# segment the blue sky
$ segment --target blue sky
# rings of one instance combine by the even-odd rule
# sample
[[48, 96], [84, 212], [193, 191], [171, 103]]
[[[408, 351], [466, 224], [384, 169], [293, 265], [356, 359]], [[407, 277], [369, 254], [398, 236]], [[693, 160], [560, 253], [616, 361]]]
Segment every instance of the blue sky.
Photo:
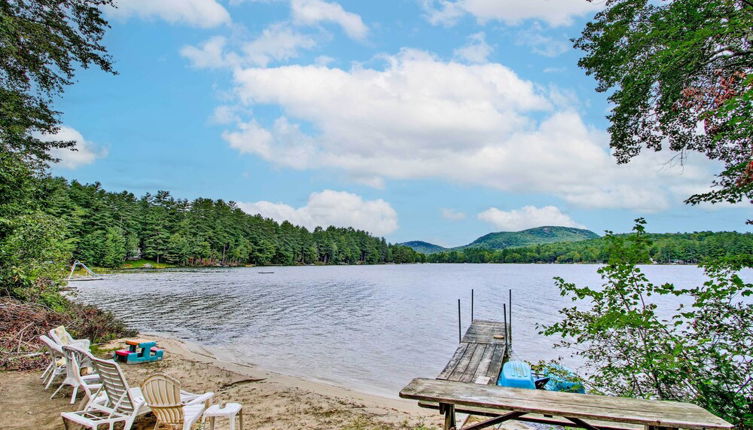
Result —
[[350, 225], [387, 237], [389, 241], [425, 240], [447, 246], [462, 245], [489, 231], [514, 231], [540, 225], [582, 226], [595, 231], [628, 231], [638, 215], [647, 218], [650, 231], [747, 230], [743, 220], [751, 217], [750, 205], [689, 207], [681, 202], [690, 194], [707, 189], [719, 165], [692, 154], [681, 164], [671, 153], [644, 153], [628, 165], [617, 166], [609, 154], [606, 115], [609, 109], [605, 95], [594, 92], [595, 82], [576, 66], [579, 55], [569, 42], [603, 3], [580, 0], [397, 0], [383, 1], [267, 0], [121, 0], [119, 9], [105, 11], [112, 25], [105, 42], [116, 63], [117, 77], [85, 69], [57, 105], [64, 112], [62, 137], [78, 140], [78, 152], [57, 153], [62, 159], [52, 173], [84, 182], [100, 181], [109, 191], [129, 190], [139, 195], [165, 188], [178, 198], [210, 197], [236, 201], [246, 211], [302, 225]]

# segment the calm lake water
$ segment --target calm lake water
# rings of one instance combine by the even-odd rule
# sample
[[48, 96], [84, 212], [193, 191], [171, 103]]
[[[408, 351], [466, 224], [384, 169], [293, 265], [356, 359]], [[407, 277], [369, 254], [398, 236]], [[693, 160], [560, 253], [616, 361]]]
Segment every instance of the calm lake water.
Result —
[[[508, 288], [513, 290], [513, 345], [516, 357], [532, 361], [567, 355], [567, 351], [553, 350], [554, 340], [538, 334], [536, 324], [558, 321], [557, 309], [572, 305], [571, 301], [560, 296], [552, 278], [557, 275], [580, 285], [599, 286], [600, 282], [596, 265], [501, 265], [429, 264], [423, 265], [283, 267], [154, 271], [111, 275], [106, 280], [75, 283], [80, 301], [96, 304], [111, 311], [138, 330], [169, 335], [208, 346], [233, 355], [234, 360], [289, 374], [349, 387], [360, 391], [396, 397], [400, 388], [415, 377], [435, 377], [449, 360], [458, 343], [457, 299], [462, 299], [462, 323], [464, 332], [470, 321], [470, 290], [475, 289], [475, 318], [502, 320], [502, 305], [507, 302]], [[653, 282], [672, 282], [679, 286], [697, 285], [703, 278], [702, 271], [695, 266], [648, 266], [643, 268]]]

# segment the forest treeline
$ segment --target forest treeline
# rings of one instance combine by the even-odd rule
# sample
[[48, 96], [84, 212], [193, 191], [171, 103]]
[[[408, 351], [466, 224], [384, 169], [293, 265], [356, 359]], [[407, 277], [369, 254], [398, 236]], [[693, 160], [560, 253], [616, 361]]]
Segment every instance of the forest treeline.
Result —
[[[467, 248], [431, 254], [426, 256], [426, 262], [437, 263], [603, 263], [608, 261], [610, 253], [608, 241], [602, 238], [573, 242], [565, 242], [492, 250], [477, 248]], [[646, 238], [650, 241], [649, 256], [652, 262], [658, 264], [696, 264], [707, 259], [743, 255], [753, 255], [753, 234], [732, 232], [697, 232], [687, 233], [646, 234]]]
[[104, 190], [99, 183], [85, 185], [76, 181], [68, 182], [62, 178], [47, 178], [40, 190], [46, 203], [43, 210], [64, 223], [66, 240], [71, 248], [73, 257], [89, 265], [108, 267], [120, 267], [125, 261], [143, 258], [159, 262], [184, 266], [244, 265], [351, 264], [412, 263], [423, 260], [424, 256], [405, 246], [388, 244], [386, 240], [352, 228], [318, 227], [311, 231], [285, 221], [281, 223], [255, 215], [246, 214], [233, 202], [200, 198], [193, 200], [176, 199], [165, 190], [139, 197], [127, 191], [117, 193]]

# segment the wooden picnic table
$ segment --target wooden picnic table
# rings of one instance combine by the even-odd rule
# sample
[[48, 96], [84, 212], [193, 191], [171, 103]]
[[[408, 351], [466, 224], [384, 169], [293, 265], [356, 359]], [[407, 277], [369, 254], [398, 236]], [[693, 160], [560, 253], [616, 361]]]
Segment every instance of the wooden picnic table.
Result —
[[[485, 421], [467, 426], [462, 430], [473, 430], [485, 428], [509, 420], [555, 423], [590, 429], [621, 428], [632, 428], [636, 425], [641, 425], [648, 429], [665, 428], [710, 429], [732, 429], [732, 425], [698, 406], [687, 403], [626, 398], [536, 390], [517, 389], [498, 386], [421, 378], [416, 378], [400, 391], [400, 397], [438, 405], [438, 410], [445, 415], [445, 430], [457, 430], [455, 412], [473, 412], [486, 411], [482, 415], [492, 416]], [[626, 427], [612, 427], [608, 423], [625, 423]], [[544, 420], [533, 418], [529, 414], [539, 414], [545, 416]], [[568, 421], [556, 422], [550, 419], [555, 416], [563, 418]]]

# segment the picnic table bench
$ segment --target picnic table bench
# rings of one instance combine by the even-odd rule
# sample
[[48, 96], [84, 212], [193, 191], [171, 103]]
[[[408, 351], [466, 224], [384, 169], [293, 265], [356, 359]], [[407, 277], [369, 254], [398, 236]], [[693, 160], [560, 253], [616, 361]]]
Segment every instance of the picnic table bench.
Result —
[[536, 390], [520, 389], [470, 383], [422, 378], [416, 378], [400, 391], [400, 398], [419, 400], [419, 406], [436, 408], [445, 415], [444, 430], [459, 430], [456, 424], [455, 412], [459, 412], [490, 417], [484, 421], [466, 426], [461, 430], [478, 430], [510, 420], [515, 420], [553, 424], [590, 429], [635, 429], [637, 425], [649, 429], [671, 429], [676, 428], [699, 429], [732, 429], [732, 425], [698, 406], [687, 403], [626, 398]]

